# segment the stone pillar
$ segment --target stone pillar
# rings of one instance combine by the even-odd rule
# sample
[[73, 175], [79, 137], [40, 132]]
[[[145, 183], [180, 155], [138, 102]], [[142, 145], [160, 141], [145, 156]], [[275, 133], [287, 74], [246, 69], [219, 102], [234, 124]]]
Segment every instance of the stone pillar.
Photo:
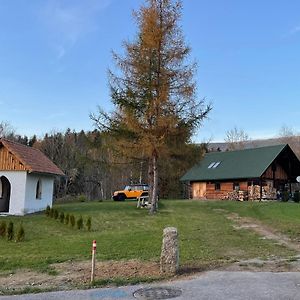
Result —
[[179, 256], [178, 239], [178, 235], [177, 228], [172, 227], [168, 227], [163, 230], [163, 238], [161, 254], [160, 261], [160, 270], [162, 274], [170, 275], [174, 275], [178, 271], [179, 265]]

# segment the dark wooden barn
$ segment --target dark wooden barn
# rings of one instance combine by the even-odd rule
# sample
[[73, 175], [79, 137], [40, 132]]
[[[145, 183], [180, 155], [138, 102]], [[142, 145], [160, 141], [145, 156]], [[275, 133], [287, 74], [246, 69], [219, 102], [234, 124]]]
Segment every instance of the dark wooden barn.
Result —
[[235, 199], [239, 200], [270, 199], [275, 199], [285, 190], [291, 192], [292, 183], [296, 183], [296, 177], [300, 175], [300, 161], [287, 144], [234, 151], [207, 153], [201, 161], [187, 172], [181, 179], [181, 181], [188, 183], [190, 188], [190, 197], [194, 199]]

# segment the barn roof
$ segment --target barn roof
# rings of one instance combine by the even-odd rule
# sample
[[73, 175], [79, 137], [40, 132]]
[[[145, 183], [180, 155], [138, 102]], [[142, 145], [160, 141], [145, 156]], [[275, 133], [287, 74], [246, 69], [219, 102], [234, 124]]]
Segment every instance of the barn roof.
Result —
[[18, 159], [24, 166], [26, 171], [39, 173], [43, 173], [55, 175], [64, 175], [61, 169], [57, 166], [43, 153], [38, 149], [31, 147], [26, 146], [19, 143], [8, 140], [2, 138], [0, 141], [0, 145], [2, 145]]
[[201, 161], [189, 170], [187, 172], [180, 180], [183, 181], [204, 181], [215, 180], [238, 179], [257, 178], [261, 177], [274, 160], [283, 152], [288, 152], [288, 154], [291, 158], [293, 162], [293, 173], [299, 172], [300, 167], [300, 163], [296, 156], [288, 145], [279, 145], [255, 148], [242, 150], [222, 152], [215, 152], [207, 153]]

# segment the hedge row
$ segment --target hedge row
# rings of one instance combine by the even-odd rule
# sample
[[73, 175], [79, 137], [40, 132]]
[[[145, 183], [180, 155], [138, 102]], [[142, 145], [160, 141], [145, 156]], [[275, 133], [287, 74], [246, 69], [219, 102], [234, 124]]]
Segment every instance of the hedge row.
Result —
[[4, 239], [5, 237], [8, 241], [12, 241], [15, 240], [15, 242], [21, 242], [25, 240], [25, 231], [23, 226], [21, 223], [18, 227], [16, 235], [15, 236], [15, 231], [14, 229], [15, 227], [13, 222], [11, 220], [7, 225], [6, 221], [2, 221], [0, 224], [0, 237]]
[[73, 228], [76, 226], [78, 230], [80, 230], [84, 228], [84, 223], [85, 225], [87, 230], [90, 231], [91, 231], [91, 227], [92, 223], [91, 217], [87, 217], [85, 224], [81, 215], [77, 220], [76, 220], [75, 216], [72, 214], [61, 212], [63, 211], [59, 212], [57, 209], [51, 208], [49, 207], [51, 206], [47, 206], [45, 213], [47, 217], [53, 218], [60, 221], [62, 224], [69, 225]]

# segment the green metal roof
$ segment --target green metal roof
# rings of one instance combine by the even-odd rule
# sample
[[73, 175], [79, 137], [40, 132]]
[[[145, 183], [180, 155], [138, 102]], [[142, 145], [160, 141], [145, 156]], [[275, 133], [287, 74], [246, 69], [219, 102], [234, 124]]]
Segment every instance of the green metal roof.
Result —
[[180, 180], [183, 181], [199, 181], [216, 180], [235, 179], [258, 178], [262, 175], [275, 159], [287, 145], [275, 145], [277, 146], [272, 146], [225, 152], [213, 152], [205, 154], [204, 158], [187, 172]]

